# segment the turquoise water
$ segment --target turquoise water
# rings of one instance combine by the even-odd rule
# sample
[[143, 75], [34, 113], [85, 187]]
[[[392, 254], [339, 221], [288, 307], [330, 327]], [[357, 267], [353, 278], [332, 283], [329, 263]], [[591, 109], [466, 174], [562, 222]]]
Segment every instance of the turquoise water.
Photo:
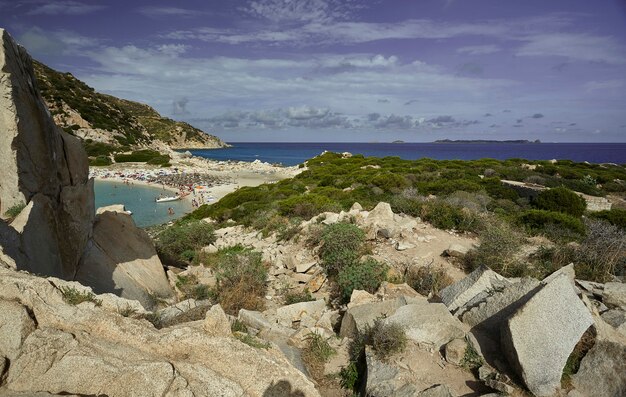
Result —
[[[166, 196], [170, 196], [174, 194], [168, 190], [164, 190], [161, 188], [136, 184], [128, 186], [121, 182], [96, 180], [94, 188], [95, 192], [95, 204], [97, 208], [114, 204], [124, 204], [127, 210], [132, 211], [132, 216], [137, 226], [143, 227], [161, 224], [180, 217], [192, 211], [191, 204], [186, 200], [182, 200], [164, 203], [156, 203], [155, 200], [161, 193]], [[175, 215], [168, 215], [168, 208], [173, 207]]]

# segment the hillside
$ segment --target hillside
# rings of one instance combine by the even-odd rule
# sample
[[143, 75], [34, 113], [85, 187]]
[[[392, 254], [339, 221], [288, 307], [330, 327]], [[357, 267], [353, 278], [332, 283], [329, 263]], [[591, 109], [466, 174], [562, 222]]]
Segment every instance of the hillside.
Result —
[[[217, 148], [229, 146], [216, 136], [210, 135], [186, 123], [163, 117], [152, 108], [147, 105], [99, 93], [69, 73], [60, 73], [35, 60], [34, 67], [40, 91], [57, 124], [67, 132], [82, 139], [87, 151], [94, 142], [106, 144], [108, 152], [125, 151], [132, 149], [150, 148], [160, 150], [166, 146], [172, 149], [195, 148]], [[99, 144], [99, 149], [102, 150], [103, 145]]]

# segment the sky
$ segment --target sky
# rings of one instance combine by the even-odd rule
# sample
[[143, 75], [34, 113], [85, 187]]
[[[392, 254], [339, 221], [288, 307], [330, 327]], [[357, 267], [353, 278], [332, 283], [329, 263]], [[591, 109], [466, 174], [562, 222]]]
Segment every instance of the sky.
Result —
[[427, 142], [439, 139], [538, 139], [549, 142], [626, 142], [626, 0], [343, 0], [105, 0], [0, 0], [0, 24], [36, 58], [57, 70], [71, 73], [100, 92], [148, 104], [165, 116], [184, 121], [229, 141], [290, 141]]

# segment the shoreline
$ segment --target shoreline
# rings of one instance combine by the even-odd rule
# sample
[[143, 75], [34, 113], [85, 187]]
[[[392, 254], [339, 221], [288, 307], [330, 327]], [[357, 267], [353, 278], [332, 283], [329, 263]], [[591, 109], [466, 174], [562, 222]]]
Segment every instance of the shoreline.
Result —
[[[266, 183], [274, 183], [294, 176], [306, 169], [295, 166], [284, 167], [258, 161], [250, 162], [241, 161], [235, 162], [226, 162], [207, 159], [173, 151], [170, 153], [172, 166], [165, 168], [144, 163], [117, 163], [107, 166], [97, 167], [89, 166], [89, 176], [99, 181], [108, 181], [122, 183], [127, 180], [132, 184], [137, 184], [158, 189], [162, 189], [172, 193], [180, 193], [180, 186], [189, 193], [181, 199], [190, 203], [195, 198], [198, 205], [215, 203], [228, 194], [242, 187], [251, 186], [256, 186]], [[170, 179], [174, 180], [179, 179], [185, 182], [176, 186], [162, 182], [145, 180], [153, 178]], [[204, 181], [198, 184], [194, 181]], [[192, 207], [192, 211], [198, 207]]]

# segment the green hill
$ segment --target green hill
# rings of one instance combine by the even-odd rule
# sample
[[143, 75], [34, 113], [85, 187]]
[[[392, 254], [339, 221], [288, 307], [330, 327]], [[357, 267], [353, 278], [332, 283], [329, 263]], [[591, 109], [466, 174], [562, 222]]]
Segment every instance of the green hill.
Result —
[[186, 123], [163, 117], [151, 107], [143, 104], [99, 93], [69, 73], [60, 73], [34, 60], [34, 67], [39, 89], [57, 124], [67, 132], [82, 139], [90, 156], [148, 148], [162, 150], [164, 145], [173, 149], [196, 148], [217, 148], [229, 146], [217, 137], [208, 134]]

